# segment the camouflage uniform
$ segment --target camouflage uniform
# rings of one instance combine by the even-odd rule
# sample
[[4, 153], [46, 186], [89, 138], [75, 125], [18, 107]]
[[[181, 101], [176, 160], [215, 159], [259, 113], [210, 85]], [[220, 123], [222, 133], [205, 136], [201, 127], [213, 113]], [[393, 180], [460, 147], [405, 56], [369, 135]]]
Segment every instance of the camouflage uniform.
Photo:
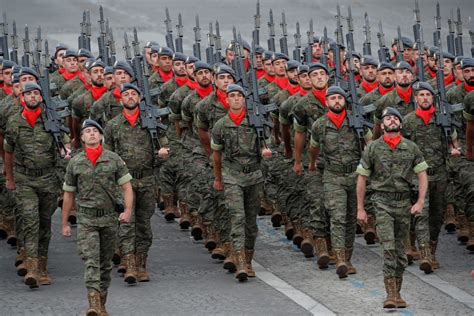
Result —
[[68, 98], [72, 95], [79, 89], [84, 87], [84, 83], [83, 83], [80, 78], [78, 74], [77, 76], [72, 79], [68, 81], [63, 85], [59, 91], [59, 96], [60, 96], [62, 100], [68, 100]]
[[164, 83], [164, 82], [159, 73], [160, 72], [153, 72], [149, 79], [149, 85], [150, 89], [158, 88], [162, 86]]
[[121, 113], [123, 108], [119, 101], [114, 97], [113, 90], [106, 93], [98, 100], [93, 104], [90, 110], [90, 118], [94, 120], [103, 126], [110, 120], [115, 117]]
[[122, 185], [132, 180], [124, 161], [118, 155], [110, 151], [104, 149], [93, 168], [83, 150], [71, 159], [68, 165], [63, 186], [63, 191], [75, 193], [75, 200], [78, 206], [77, 218], [78, 222], [78, 230], [77, 234], [79, 255], [85, 263], [84, 278], [88, 292], [106, 292], [111, 282], [112, 258], [114, 253], [118, 222], [114, 202], [104, 188], [113, 192], [117, 191], [116, 185]]
[[399, 96], [396, 89], [395, 89], [383, 96], [379, 99], [374, 104], [376, 108], [375, 113], [375, 123], [379, 123], [381, 118], [382, 112], [386, 107], [390, 106], [396, 109], [400, 112], [402, 116], [404, 116], [415, 109], [414, 99], [413, 98], [414, 94], [413, 92], [409, 103], [405, 104], [403, 100]]
[[[469, 227], [469, 234], [468, 249], [472, 251], [474, 250], [474, 176], [473, 178], [474, 170], [474, 162], [465, 160], [463, 165], [460, 170], [459, 179], [460, 177], [460, 182], [464, 191], [466, 204], [465, 207], [465, 215], [467, 219]], [[474, 92], [469, 92], [466, 96], [464, 100], [464, 116], [465, 120], [470, 122], [474, 121]]]
[[84, 120], [88, 118], [90, 115], [91, 108], [94, 103], [94, 100], [91, 92], [90, 91], [86, 91], [76, 97], [72, 103], [72, 111], [71, 116], [75, 119], [81, 124]]
[[416, 144], [402, 137], [400, 142], [393, 152], [381, 137], [370, 144], [365, 149], [356, 172], [360, 175], [370, 178], [372, 188], [374, 192], [372, 199], [376, 213], [377, 231], [384, 252], [383, 259], [384, 263], [383, 272], [385, 278], [401, 278], [407, 264], [404, 241], [408, 238], [410, 224], [411, 192], [411, 183], [414, 175], [429, 169], [420, 150]]

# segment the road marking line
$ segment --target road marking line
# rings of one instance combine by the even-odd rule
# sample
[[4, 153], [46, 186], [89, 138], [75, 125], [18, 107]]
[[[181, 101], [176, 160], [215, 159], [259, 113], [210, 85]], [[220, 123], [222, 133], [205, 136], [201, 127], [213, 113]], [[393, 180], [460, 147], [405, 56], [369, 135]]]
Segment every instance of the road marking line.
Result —
[[292, 286], [269, 271], [257, 262], [254, 259], [252, 264], [258, 278], [271, 287], [283, 294], [290, 299], [308, 311], [313, 315], [336, 315], [336, 314], [320, 303], [308, 295]]

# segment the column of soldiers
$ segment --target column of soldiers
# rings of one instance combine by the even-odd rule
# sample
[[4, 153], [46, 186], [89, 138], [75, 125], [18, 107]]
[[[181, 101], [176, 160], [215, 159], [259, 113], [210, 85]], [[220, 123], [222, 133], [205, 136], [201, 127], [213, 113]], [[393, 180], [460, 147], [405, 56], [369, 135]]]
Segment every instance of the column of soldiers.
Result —
[[[377, 62], [372, 56], [349, 51], [342, 44], [321, 36], [314, 36], [306, 64], [291, 59], [285, 54], [234, 41], [226, 49], [225, 58], [211, 64], [149, 41], [143, 50], [145, 66], [152, 74], [148, 79], [149, 89], [159, 89], [159, 95], [152, 98], [153, 108], [169, 108], [169, 114], [160, 119], [170, 127], [158, 133], [160, 148], [156, 149], [143, 123], [140, 104], [145, 98], [136, 70], [128, 60], [120, 60], [109, 66], [83, 48], [76, 50], [58, 44], [52, 59], [57, 69], [48, 76], [55, 89], [51, 93], [67, 103], [71, 113], [66, 120], [70, 132], [61, 135], [67, 151], [57, 152], [54, 137], [46, 130], [46, 92], [39, 84], [41, 76], [36, 69], [18, 65], [6, 58], [1, 61], [0, 122], [0, 149], [3, 172], [1, 176], [0, 236], [17, 249], [15, 264], [17, 273], [31, 289], [53, 283], [47, 268], [52, 216], [58, 204], [62, 209], [62, 233], [71, 237], [70, 225], [78, 227], [78, 248], [85, 265], [85, 278], [90, 306], [87, 315], [107, 315], [105, 307], [113, 259], [127, 284], [150, 281], [148, 258], [153, 236], [151, 221], [156, 202], [163, 204], [164, 218], [171, 223], [177, 218], [181, 229], [190, 231], [195, 240], [203, 240], [213, 259], [219, 260], [240, 282], [256, 276], [252, 266], [258, 229], [256, 220], [257, 214], [269, 214], [274, 227], [284, 226], [285, 236], [300, 248], [305, 257], [316, 257], [319, 269], [326, 269], [334, 263], [337, 276], [342, 279], [358, 272], [351, 262], [358, 225], [368, 245], [380, 241], [384, 252], [384, 281], [387, 293], [385, 308], [403, 308], [407, 305], [400, 294], [405, 266], [418, 259], [421, 271], [431, 273], [442, 266], [435, 255], [443, 222], [448, 232], [458, 232], [458, 241], [474, 252], [474, 153], [474, 59], [442, 52], [436, 47], [421, 49], [406, 36], [392, 42], [393, 60]], [[249, 117], [249, 87], [242, 87], [245, 80], [257, 80], [259, 103], [277, 106], [268, 116], [274, 126], [264, 142], [259, 139]], [[453, 114], [462, 123], [447, 135], [438, 121], [441, 104], [437, 96], [440, 82], [445, 86], [448, 104], [463, 104], [464, 112]], [[358, 105], [376, 109], [365, 117], [374, 127], [357, 129], [352, 121]], [[415, 60], [422, 55], [424, 80], [415, 80]], [[339, 77], [350, 81], [349, 72], [353, 72], [356, 92], [346, 90]], [[238, 71], [235, 60], [243, 56], [244, 74]], [[117, 223], [117, 206], [124, 206]], [[438, 81], [440, 63], [444, 80]]]

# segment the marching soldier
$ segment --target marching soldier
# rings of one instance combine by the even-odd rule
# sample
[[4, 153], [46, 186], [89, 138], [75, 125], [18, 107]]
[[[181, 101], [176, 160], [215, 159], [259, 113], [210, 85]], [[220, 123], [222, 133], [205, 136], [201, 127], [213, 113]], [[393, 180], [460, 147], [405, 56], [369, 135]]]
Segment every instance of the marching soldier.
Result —
[[160, 87], [172, 79], [174, 75], [173, 71], [172, 60], [174, 52], [168, 47], [151, 46], [151, 59], [156, 67], [154, 69], [153, 73], [149, 79], [150, 89]]
[[272, 60], [273, 52], [269, 51], [264, 51], [263, 55], [262, 56], [262, 66], [265, 73], [258, 81], [259, 88], [263, 88], [272, 83], [275, 79], [275, 72], [273, 67]]
[[358, 90], [358, 97], [362, 97], [377, 89], [379, 84], [377, 80], [377, 70], [378, 64], [373, 57], [369, 56], [363, 56], [360, 63], [362, 81]]
[[392, 91], [395, 87], [394, 83], [395, 79], [395, 70], [392, 64], [383, 62], [380, 62], [377, 67], [377, 72], [376, 76], [378, 84], [377, 88], [373, 90], [365, 95], [359, 100], [362, 105], [366, 105], [373, 104], [383, 96]]
[[2, 62], [3, 87], [0, 91], [0, 104], [4, 99], [11, 94], [12, 90], [12, 78], [13, 68], [15, 65], [15, 63], [6, 59], [5, 58]]

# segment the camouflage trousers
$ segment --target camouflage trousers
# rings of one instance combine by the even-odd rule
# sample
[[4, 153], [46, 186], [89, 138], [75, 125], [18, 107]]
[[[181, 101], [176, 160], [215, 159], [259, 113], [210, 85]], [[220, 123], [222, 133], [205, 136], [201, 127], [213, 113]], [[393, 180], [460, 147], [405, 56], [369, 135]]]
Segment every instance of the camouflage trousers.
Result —
[[124, 255], [138, 253], [142, 253], [147, 254], [153, 240], [153, 234], [151, 224], [151, 218], [155, 211], [155, 205], [156, 197], [154, 189], [154, 175], [141, 179], [132, 179], [132, 185], [134, 193], [134, 207], [131, 220], [129, 223], [120, 225], [118, 231], [119, 241], [121, 250]]
[[447, 184], [447, 180], [440, 180], [436, 181], [429, 181], [428, 191], [425, 200], [424, 207], [422, 213], [414, 217], [415, 229], [418, 242], [420, 246], [428, 246], [430, 241], [437, 241], [443, 222], [443, 214], [446, 207], [446, 200], [445, 195]]
[[474, 162], [468, 161], [463, 167], [460, 171], [460, 181], [463, 190], [465, 194], [465, 214], [469, 222], [474, 223]]
[[464, 156], [458, 157], [453, 157], [449, 156], [447, 160], [448, 178], [447, 186], [446, 191], [446, 203], [454, 205], [455, 210], [457, 214], [463, 214], [466, 207], [466, 197], [463, 185], [463, 180], [461, 174], [463, 170], [469, 163]]
[[109, 288], [111, 280], [112, 262], [112, 258], [115, 250], [115, 246], [118, 222], [117, 215], [113, 209], [110, 214], [100, 217], [92, 216], [89, 212], [95, 209], [85, 209], [80, 207], [77, 216], [78, 225], [77, 229], [78, 251], [79, 255], [85, 264], [84, 276], [86, 287], [88, 291], [105, 291]]
[[47, 256], [51, 235], [51, 218], [57, 207], [58, 187], [58, 183], [56, 175], [52, 173], [38, 177], [29, 176], [16, 172], [15, 175], [16, 184], [15, 197], [18, 209], [21, 215], [21, 220], [25, 249], [28, 257]]
[[356, 173], [337, 173], [329, 170], [325, 170], [323, 176], [324, 206], [326, 208], [329, 218], [330, 226], [331, 242], [334, 249], [352, 248], [355, 240], [357, 213], [356, 178]]
[[186, 195], [184, 182], [185, 180], [182, 175], [184, 166], [182, 156], [184, 150], [182, 145], [178, 142], [171, 142], [170, 145], [170, 153], [168, 159], [166, 159], [160, 167], [159, 172], [159, 186], [163, 194], [177, 194], [179, 200], [185, 199], [185, 193]]
[[262, 183], [246, 186], [241, 186], [237, 184], [224, 183], [224, 189], [225, 201], [230, 217], [231, 228], [230, 233], [234, 250], [250, 249], [254, 249], [256, 240], [258, 233], [258, 229], [256, 220], [260, 207], [260, 202], [259, 198], [262, 187]]
[[302, 181], [297, 184], [305, 189], [305, 198], [300, 203], [300, 217], [302, 221], [302, 226], [311, 230], [316, 237], [324, 237], [328, 236], [329, 228], [329, 216], [327, 212], [327, 209], [324, 204], [324, 199], [325, 191], [324, 193], [322, 171], [318, 169], [315, 171], [311, 171], [305, 170], [302, 176]]
[[408, 263], [405, 251], [405, 242], [409, 235], [410, 223], [410, 209], [412, 205], [410, 199], [398, 201], [380, 195], [374, 192], [372, 200], [376, 216], [376, 226], [377, 232], [383, 251], [383, 273], [385, 278], [396, 277], [402, 277], [405, 269]]

